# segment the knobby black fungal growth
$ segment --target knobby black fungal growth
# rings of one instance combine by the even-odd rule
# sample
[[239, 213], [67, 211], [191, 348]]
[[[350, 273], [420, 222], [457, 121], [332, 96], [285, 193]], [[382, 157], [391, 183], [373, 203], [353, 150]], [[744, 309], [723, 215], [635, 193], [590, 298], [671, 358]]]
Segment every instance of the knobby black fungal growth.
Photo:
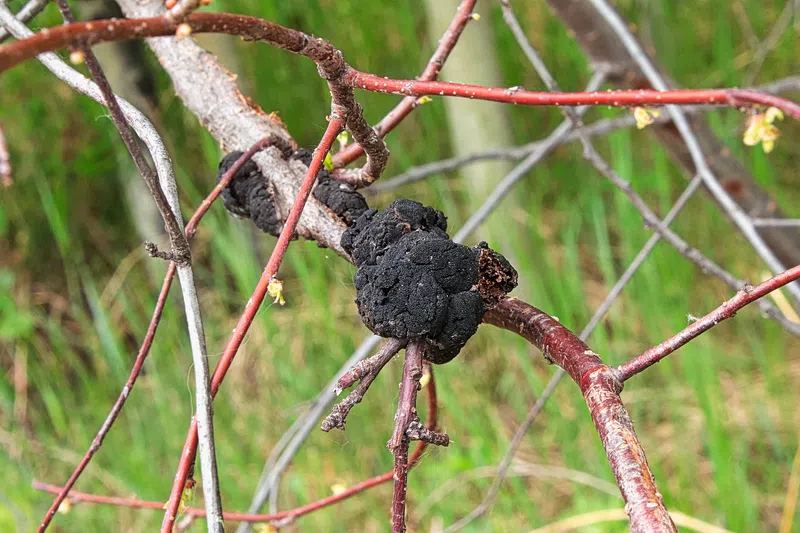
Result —
[[[278, 236], [283, 226], [275, 207], [274, 197], [269, 179], [262, 174], [254, 161], [249, 160], [240, 168], [227, 187], [221, 194], [226, 209], [235, 216], [249, 218], [264, 232]], [[317, 184], [313, 192], [314, 197], [326, 206], [348, 226], [369, 208], [363, 196], [348, 185], [335, 181], [326, 170], [320, 169], [317, 175]], [[217, 182], [228, 171], [244, 152], [235, 151], [225, 156], [220, 163], [217, 178]], [[309, 150], [300, 149], [292, 153], [283, 153], [291, 158], [302, 161], [306, 166], [310, 165], [312, 154]]]
[[[239, 217], [250, 218], [257, 227], [263, 231], [275, 236], [279, 236], [283, 225], [277, 214], [274, 197], [269, 180], [262, 174], [254, 161], [248, 160], [240, 168], [220, 195], [227, 210], [232, 214]], [[225, 156], [220, 163], [217, 175], [218, 182], [244, 153], [236, 150]]]
[[486, 310], [495, 306], [503, 296], [516, 286], [518, 274], [503, 256], [493, 251], [483, 242], [472, 248], [453, 242], [446, 232], [447, 222], [444, 213], [411, 200], [399, 199], [382, 211], [371, 209], [363, 213], [344, 234], [341, 241], [342, 248], [350, 254], [358, 268], [354, 280], [357, 291], [356, 303], [364, 324], [377, 335], [401, 339], [426, 341], [425, 357], [433, 363], [442, 364], [451, 361], [476, 331]]

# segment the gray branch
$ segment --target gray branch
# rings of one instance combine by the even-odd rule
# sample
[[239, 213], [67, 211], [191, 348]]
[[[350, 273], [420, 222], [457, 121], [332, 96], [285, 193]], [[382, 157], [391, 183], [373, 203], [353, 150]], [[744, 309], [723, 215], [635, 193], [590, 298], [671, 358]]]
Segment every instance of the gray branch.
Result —
[[[218, 533], [223, 533], [220, 495], [215, 456], [209, 371], [203, 326], [197, 294], [190, 262], [178, 262], [177, 267], [183, 296], [195, 372], [198, 433], [204, 497], [208, 516], [208, 531]], [[171, 160], [160, 136], [148, 119], [137, 109], [125, 100], [116, 97], [127, 121], [147, 147], [155, 164], [160, 186], [166, 197], [181, 232], [183, 228], [178, 195]], [[104, 105], [105, 101], [98, 86], [67, 65], [54, 53], [46, 53], [37, 57], [53, 74], [77, 91]], [[0, 21], [16, 38], [24, 38], [33, 34], [25, 25], [18, 21], [5, 5], [5, 0], [0, 0]]]

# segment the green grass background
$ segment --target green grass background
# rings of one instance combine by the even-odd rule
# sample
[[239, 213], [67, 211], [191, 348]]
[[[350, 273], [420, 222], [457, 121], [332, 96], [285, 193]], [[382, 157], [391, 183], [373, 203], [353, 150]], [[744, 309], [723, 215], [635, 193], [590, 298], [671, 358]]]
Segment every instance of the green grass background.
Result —
[[[30, 488], [33, 479], [62, 484], [89, 444], [125, 380], [154, 305], [163, 264], [148, 269], [117, 176], [127, 156], [102, 107], [72, 92], [33, 61], [0, 76], [0, 118], [13, 156], [15, 184], [0, 195], [0, 531], [33, 531], [52, 498]], [[631, 381], [623, 394], [668, 507], [738, 532], [777, 530], [798, 438], [800, 391], [800, 344], [750, 308]], [[353, 305], [352, 266], [312, 243], [293, 243], [281, 272], [288, 304], [263, 307], [215, 403], [218, 458], [225, 509], [245, 510], [269, 450], [366, 334]], [[552, 313], [578, 331], [650, 234], [634, 209], [581, 159], [580, 148], [562, 147], [528, 175], [490, 220], [489, 238], [514, 261], [522, 276], [516, 295]], [[446, 486], [446, 481], [500, 461], [513, 433], [554, 369], [518, 337], [484, 326], [454, 363], [436, 368], [442, 425], [455, 442], [447, 449], [432, 450], [409, 478], [410, 531], [426, 531], [462, 517], [482, 499], [492, 480], [466, 478]], [[173, 291], [143, 374], [114, 429], [77, 486], [79, 491], [166, 500], [193, 405], [190, 351], [180, 299]], [[765, 37], [785, 3], [761, 0], [616, 2], [654, 48], [669, 72], [686, 87], [739, 86], [754, 54], [736, 9], [742, 8], [759, 38]], [[355, 67], [393, 77], [414, 77], [423, 67], [442, 28], [428, 28], [418, 2], [215, 0], [213, 8], [264, 17], [330, 39]], [[619, 364], [688, 324], [686, 314], [703, 315], [732, 292], [703, 274], [665, 245], [659, 245], [589, 342], [609, 363]], [[394, 362], [351, 416], [345, 433], [313, 433], [284, 477], [279, 504], [283, 510], [328, 495], [334, 483], [352, 484], [392, 468], [392, 458], [384, 446], [392, 427], [401, 364]], [[245, 222], [231, 219], [218, 204], [206, 216], [193, 248], [211, 361], [214, 365], [258, 277], [275, 239], [253, 235]], [[243, 80], [256, 103], [280, 116], [301, 145], [314, 146], [324, 129], [330, 98], [312, 63], [266, 46], [236, 42]], [[560, 478], [515, 477], [506, 482], [491, 513], [468, 527], [467, 531], [524, 531], [576, 514], [621, 506], [619, 497]], [[528, 434], [518, 457], [529, 463], [562, 466], [614, 482], [601, 446], [576, 386], [564, 382]], [[182, 106], [162, 72], [157, 82], [159, 127], [174, 160], [186, 215], [210, 189], [221, 154], [215, 142]], [[709, 115], [716, 130], [789, 214], [800, 217], [799, 128], [790, 121], [782, 125], [784, 136], [771, 156], [742, 145], [743, 116], [730, 110]], [[617, 171], [663, 214], [687, 182], [647, 132], [621, 131], [598, 143]], [[692, 201], [673, 226], [693, 244], [743, 278], [762, 280], [763, 265], [702, 193]], [[543, 2], [515, 2], [526, 30], [565, 90], [580, 90], [590, 77], [584, 56]], [[393, 156], [386, 176], [451, 154], [443, 103], [437, 99], [417, 110], [388, 140]], [[287, 531], [387, 531], [391, 487], [387, 485], [297, 520]], [[79, 504], [56, 519], [53, 531], [154, 531], [162, 513]], [[454, 230], [468, 217], [472, 186], [454, 174], [437, 176], [375, 200], [381, 206], [398, 196], [415, 198], [445, 210]], [[505, 28], [495, 3], [479, 2], [480, 24], [493, 24], [506, 85], [542, 86]], [[517, 107], [510, 114], [517, 142], [541, 138], [562, 119], [557, 110]], [[783, 35], [756, 78], [761, 83], [798, 72], [796, 25]], [[360, 93], [367, 119], [374, 123], [397, 102], [396, 97]], [[35, 21], [40, 25], [59, 23], [52, 5]], [[626, 531], [622, 522], [586, 528], [580, 531]], [[620, 115], [620, 110], [592, 110], [588, 118]], [[428, 500], [443, 485], [451, 489], [439, 501]], [[800, 515], [791, 530], [800, 533]]]

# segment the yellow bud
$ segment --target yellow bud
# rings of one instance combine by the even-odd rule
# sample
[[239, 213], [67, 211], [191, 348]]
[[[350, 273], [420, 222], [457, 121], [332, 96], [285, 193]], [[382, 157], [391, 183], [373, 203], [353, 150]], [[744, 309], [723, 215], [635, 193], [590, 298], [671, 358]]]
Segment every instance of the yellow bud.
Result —
[[347, 490], [347, 486], [343, 483], [336, 483], [330, 486], [330, 488], [333, 494], [333, 495], [337, 495], [341, 494]]
[[182, 23], [177, 27], [175, 36], [179, 39], [182, 39], [190, 36], [192, 32], [191, 26], [187, 23]]
[[478, 21], [481, 19], [481, 15], [477, 13], [472, 13], [471, 17], [473, 21]]
[[280, 305], [284, 305], [285, 301], [282, 294], [283, 288], [283, 283], [276, 278], [272, 278], [268, 285], [267, 291], [270, 296], [274, 298], [273, 303], [279, 303]]
[[426, 369], [423, 374], [422, 378], [420, 380], [420, 388], [424, 388], [430, 381], [431, 380], [431, 376], [430, 372]]
[[73, 50], [70, 54], [69, 58], [71, 63], [74, 65], [82, 64], [85, 60], [85, 53], [81, 50]]
[[57, 512], [63, 514], [68, 514], [72, 507], [72, 503], [70, 499], [66, 498], [59, 504], [59, 506]]
[[654, 119], [660, 116], [660, 111], [651, 109], [647, 109], [643, 107], [635, 107], [633, 112], [636, 120], [636, 124], [638, 129], [642, 129], [654, 122]]

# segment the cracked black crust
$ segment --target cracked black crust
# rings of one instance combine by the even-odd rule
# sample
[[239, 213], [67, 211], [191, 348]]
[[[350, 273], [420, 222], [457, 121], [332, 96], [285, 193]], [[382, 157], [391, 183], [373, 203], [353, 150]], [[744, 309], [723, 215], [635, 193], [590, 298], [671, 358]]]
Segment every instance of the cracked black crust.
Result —
[[443, 213], [433, 208], [425, 206], [418, 202], [406, 199], [398, 199], [381, 212], [370, 208], [344, 233], [341, 242], [343, 249], [353, 258], [355, 266], [359, 267], [363, 264], [375, 264], [386, 251], [388, 247], [407, 233], [419, 230], [429, 232], [445, 239], [450, 239], [446, 233], [447, 219]]
[[[254, 161], [248, 160], [239, 170], [220, 195], [227, 210], [232, 214], [239, 217], [250, 218], [259, 229], [274, 236], [279, 236], [283, 225], [277, 214], [275, 206], [273, 193], [270, 189], [268, 179], [262, 174]], [[240, 151], [234, 151], [225, 156], [220, 163], [217, 175], [217, 183], [244, 153]]]
[[[480, 325], [485, 310], [495, 305], [500, 291], [504, 294], [516, 286], [516, 272], [506, 260], [483, 243], [471, 248], [453, 242], [446, 233], [446, 218], [441, 212], [411, 200], [399, 199], [381, 212], [372, 209], [364, 213], [342, 236], [342, 246], [352, 257], [358, 268], [354, 280], [357, 291], [356, 303], [363, 322], [372, 332], [384, 337], [426, 341], [425, 358], [434, 363], [442, 364], [454, 359]], [[484, 302], [484, 293], [489, 299]]]

